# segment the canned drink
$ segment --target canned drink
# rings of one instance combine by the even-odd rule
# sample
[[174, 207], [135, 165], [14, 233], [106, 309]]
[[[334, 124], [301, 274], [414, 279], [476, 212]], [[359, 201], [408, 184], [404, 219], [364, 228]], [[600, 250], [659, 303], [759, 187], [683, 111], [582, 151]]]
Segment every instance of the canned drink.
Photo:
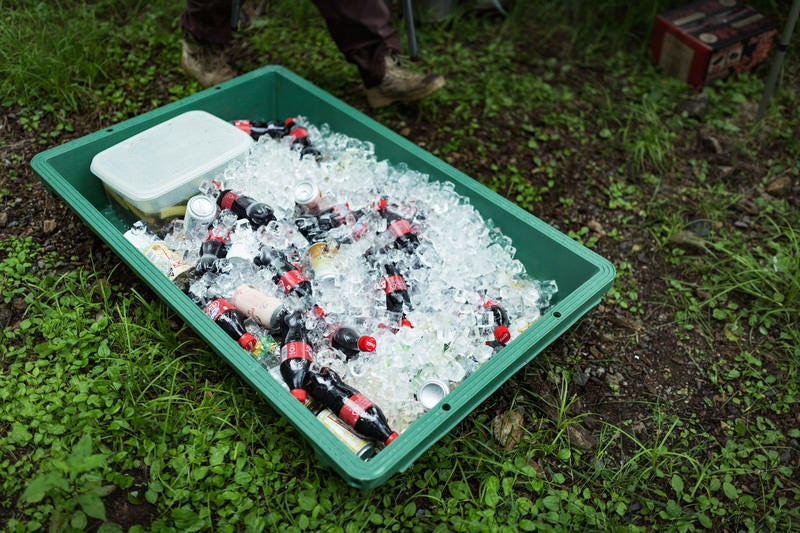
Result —
[[310, 262], [316, 279], [320, 281], [327, 281], [332, 279], [336, 276], [335, 257], [338, 252], [338, 248], [323, 242], [319, 242], [312, 245], [309, 249]]
[[430, 409], [437, 405], [450, 391], [448, 384], [442, 380], [436, 379], [429, 379], [422, 383], [417, 392], [416, 397], [426, 410]]
[[149, 260], [163, 273], [171, 280], [173, 280], [183, 273], [191, 269], [193, 265], [183, 262], [183, 256], [174, 251], [163, 243], [157, 242], [148, 246], [142, 250], [143, 255]]
[[376, 453], [374, 445], [357, 434], [334, 414], [330, 409], [324, 408], [316, 415], [317, 419], [343, 443], [361, 459], [367, 461], [374, 457]]
[[295, 187], [295, 203], [305, 212], [311, 214], [319, 214], [323, 209], [323, 197], [321, 191], [317, 185], [310, 181], [304, 181], [299, 183]]
[[196, 195], [188, 200], [184, 217], [184, 228], [187, 236], [199, 236], [205, 233], [210, 223], [216, 218], [217, 210], [216, 203], [210, 197], [203, 195]]

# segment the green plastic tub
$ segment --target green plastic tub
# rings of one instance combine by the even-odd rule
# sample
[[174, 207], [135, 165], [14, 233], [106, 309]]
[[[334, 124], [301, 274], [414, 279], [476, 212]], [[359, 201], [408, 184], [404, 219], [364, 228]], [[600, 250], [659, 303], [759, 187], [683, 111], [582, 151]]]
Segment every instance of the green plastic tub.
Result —
[[[611, 263], [499, 195], [351, 107], [282, 67], [267, 66], [212, 88], [36, 155], [30, 163], [48, 187], [69, 204], [76, 214], [217, 353], [276, 410], [291, 421], [314, 449], [320, 461], [338, 473], [351, 485], [364, 489], [378, 486], [397, 473], [403, 471], [518, 371], [598, 303], [614, 281], [615, 271]], [[430, 175], [432, 179], [454, 182], [457, 192], [468, 197], [485, 218], [490, 218], [515, 243], [518, 258], [534, 279], [554, 279], [559, 287], [552, 304], [536, 322], [452, 391], [445, 400], [416, 420], [404, 433], [367, 463], [357, 457], [316, 419], [314, 414], [289, 394], [257, 361], [219, 328], [122, 235], [128, 227], [112, 206], [100, 180], [90, 172], [90, 162], [97, 153], [133, 135], [189, 110], [204, 110], [226, 120], [245, 118], [262, 120], [301, 115], [316, 125], [329, 124], [332, 130], [374, 143], [377, 159], [406, 164], [410, 168]]]

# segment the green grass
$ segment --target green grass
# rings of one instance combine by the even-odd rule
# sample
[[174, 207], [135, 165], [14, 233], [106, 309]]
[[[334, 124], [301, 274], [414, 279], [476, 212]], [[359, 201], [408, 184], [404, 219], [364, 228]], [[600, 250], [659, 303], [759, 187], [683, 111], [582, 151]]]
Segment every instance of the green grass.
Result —
[[[782, 147], [766, 176], [747, 176], [748, 188], [715, 178], [703, 157], [681, 162], [675, 154], [694, 140], [694, 119], [675, 110], [695, 93], [663, 76], [642, 57], [652, 15], [670, 3], [588, 2], [518, 2], [507, 20], [462, 14], [442, 26], [422, 25], [418, 30], [425, 67], [448, 72], [448, 90], [420, 104], [418, 115], [394, 107], [374, 112], [376, 119], [402, 127], [426, 120], [448, 137], [430, 150], [442, 158], [471, 155], [455, 162], [459, 168], [533, 213], [548, 201], [562, 208], [561, 229], [588, 246], [621, 249], [617, 280], [603, 303], [615, 312], [636, 318], [654, 305], [672, 314], [673, 335], [703, 334], [709, 349], [688, 353], [699, 379], [708, 384], [707, 407], [735, 413], [706, 428], [695, 415], [679, 415], [673, 405], [685, 391], [663, 394], [638, 407], [644, 418], [595, 423], [593, 442], [585, 443], [589, 421], [575, 393], [580, 356], [544, 354], [510, 380], [502, 401], [489, 400], [406, 470], [375, 491], [358, 491], [321, 466], [299, 434], [248, 387], [161, 302], [120, 285], [112, 265], [74, 268], [29, 238], [0, 241], [0, 291], [4, 305], [16, 313], [0, 340], [0, 516], [6, 531], [121, 531], [116, 510], [131, 506], [142, 520], [129, 531], [311, 531], [685, 531], [702, 530], [771, 531], [800, 529], [799, 487], [793, 457], [800, 434], [796, 420], [800, 374], [798, 351], [800, 217], [795, 205], [759, 192], [774, 178], [798, 175], [797, 94], [780, 91], [760, 128], [749, 123], [745, 105], [757, 101], [763, 86], [757, 76], [746, 75], [702, 89], [709, 108], [702, 127], [725, 142], [735, 164], [751, 159], [764, 142]], [[183, 76], [178, 66], [180, 2], [100, 2], [77, 3], [0, 2], [0, 104], [15, 108], [18, 124], [45, 146], [59, 142], [73, 127], [69, 120], [90, 108], [99, 122], [112, 124], [196, 91], [200, 87]], [[363, 106], [352, 67], [340, 59], [311, 3], [268, 2], [268, 17], [241, 34], [253, 52], [242, 68], [278, 61], [350, 103]], [[640, 234], [629, 229], [641, 227], [653, 254], [668, 264], [672, 274], [657, 302], [642, 302], [637, 277]], [[496, 413], [511, 413], [522, 423], [508, 451], [495, 441]], [[698, 214], [709, 221], [710, 233], [694, 238], [695, 247], [676, 244]], [[602, 241], [578, 206], [604, 205]], [[733, 358], [709, 358], [720, 341], [739, 346]], [[585, 342], [571, 329], [562, 342], [579, 355]], [[629, 405], [609, 381], [609, 397], [623, 412]], [[680, 195], [661, 187], [665, 174], [682, 184]], [[598, 162], [615, 153], [626, 163], [609, 169]], [[3, 185], [0, 197], [5, 203], [21, 201]], [[21, 155], [4, 178], [16, 182]], [[760, 2], [762, 9], [780, 12], [775, 2]], [[593, 70], [602, 68], [604, 83], [594, 83]], [[530, 45], [531, 24], [537, 27], [537, 46]], [[524, 174], [523, 159], [538, 171]]]

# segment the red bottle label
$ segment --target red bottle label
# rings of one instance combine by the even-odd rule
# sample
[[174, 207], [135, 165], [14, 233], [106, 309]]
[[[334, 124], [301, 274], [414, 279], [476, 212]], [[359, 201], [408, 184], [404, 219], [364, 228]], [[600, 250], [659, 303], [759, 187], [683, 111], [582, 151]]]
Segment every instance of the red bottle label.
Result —
[[230, 303], [223, 299], [217, 299], [210, 302], [205, 306], [203, 310], [205, 314], [211, 318], [212, 320], [216, 321], [218, 317], [227, 311], [234, 309], [234, 308]]
[[306, 280], [302, 274], [299, 270], [291, 270], [279, 278], [278, 284], [284, 292], [286, 294], [290, 293], [294, 287]]
[[283, 345], [281, 349], [281, 363], [289, 359], [305, 359], [309, 361], [313, 361], [313, 351], [308, 343], [300, 341], [292, 341], [294, 342], [289, 342]]
[[384, 291], [388, 294], [398, 291], [407, 290], [407, 286], [403, 277], [399, 275], [395, 275], [391, 276], [385, 276], [383, 279]]
[[289, 132], [289, 136], [293, 138], [296, 141], [304, 137], [308, 137], [308, 132], [305, 128], [301, 127], [297, 127], [293, 129], [293, 130]]
[[251, 124], [250, 120], [235, 120], [233, 123], [236, 127], [240, 129], [249, 135], [250, 133], [251, 135]]
[[388, 228], [396, 238], [398, 238], [410, 233], [411, 233], [411, 227], [409, 221], [404, 219], [400, 219], [395, 221], [394, 221], [388, 225]]
[[239, 196], [238, 194], [232, 191], [228, 191], [230, 192], [225, 193], [223, 197], [220, 200], [220, 207], [223, 209], [231, 209], [234, 202]]
[[357, 393], [352, 396], [345, 399], [338, 415], [344, 422], [352, 427], [355, 425], [364, 414], [366, 410], [370, 408], [374, 403], [360, 393]]

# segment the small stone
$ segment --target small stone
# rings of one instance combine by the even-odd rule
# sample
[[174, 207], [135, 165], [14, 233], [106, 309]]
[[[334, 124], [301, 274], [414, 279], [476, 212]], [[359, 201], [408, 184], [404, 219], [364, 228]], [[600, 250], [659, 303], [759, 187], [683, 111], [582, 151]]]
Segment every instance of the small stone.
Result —
[[723, 148], [720, 141], [717, 138], [710, 135], [705, 135], [701, 137], [701, 142], [704, 148], [715, 154], [719, 154], [723, 153]]
[[606, 233], [602, 224], [593, 219], [587, 222], [587, 227], [592, 231], [599, 236], [605, 236]]
[[57, 228], [57, 222], [53, 219], [47, 219], [42, 222], [42, 230], [44, 234], [50, 234], [54, 232]]

